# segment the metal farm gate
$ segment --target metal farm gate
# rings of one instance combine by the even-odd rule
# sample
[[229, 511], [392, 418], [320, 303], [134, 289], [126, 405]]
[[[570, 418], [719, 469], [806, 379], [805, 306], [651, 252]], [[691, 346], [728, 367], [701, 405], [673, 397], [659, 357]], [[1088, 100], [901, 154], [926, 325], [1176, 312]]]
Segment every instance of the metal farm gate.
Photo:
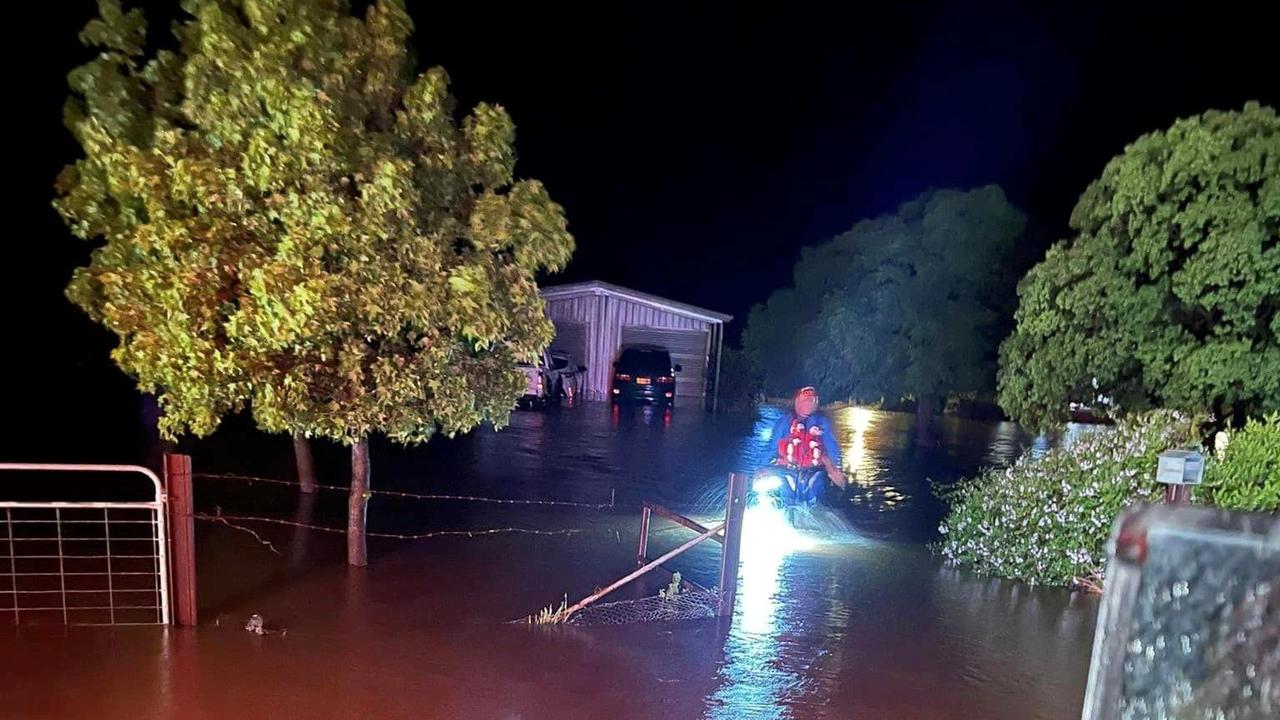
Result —
[[166, 525], [166, 496], [157, 475], [145, 467], [125, 465], [77, 465], [2, 463], [0, 470], [8, 473], [126, 473], [146, 476], [152, 487], [152, 499], [143, 501], [57, 501], [35, 502], [0, 501], [0, 617], [10, 616], [14, 624], [42, 623], [83, 624], [168, 624], [170, 620], [169, 579]]

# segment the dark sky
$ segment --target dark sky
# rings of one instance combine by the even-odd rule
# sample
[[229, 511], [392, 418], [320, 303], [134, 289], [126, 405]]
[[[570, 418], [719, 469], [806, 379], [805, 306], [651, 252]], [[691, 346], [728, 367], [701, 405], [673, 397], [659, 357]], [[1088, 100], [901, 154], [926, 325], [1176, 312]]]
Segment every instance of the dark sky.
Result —
[[[605, 11], [558, 9], [531, 2], [517, 10], [490, 3], [412, 3], [421, 62], [446, 66], [463, 106], [485, 99], [505, 104], [518, 124], [519, 176], [541, 178], [566, 209], [579, 251], [561, 280], [603, 279], [738, 315], [786, 282], [800, 250], [928, 189], [998, 183], [1051, 237], [1062, 236], [1074, 199], [1112, 156], [1140, 134], [1209, 108], [1239, 109], [1248, 98], [1280, 105], [1272, 23], [1241, 5], [1085, 3], [905, 4], [836, 10], [796, 3], [756, 10], [633, 3]], [[9, 44], [8, 118], [15, 126], [7, 175], [17, 193], [8, 208], [6, 383], [41, 417], [63, 416], [89, 398], [113, 397], [130, 386], [105, 357], [111, 342], [63, 299], [62, 286], [87, 249], [70, 237], [50, 208], [53, 177], [77, 150], [59, 123], [67, 71], [87, 58], [74, 35], [94, 11], [93, 3], [46, 1], [14, 10], [9, 20], [26, 45]]]

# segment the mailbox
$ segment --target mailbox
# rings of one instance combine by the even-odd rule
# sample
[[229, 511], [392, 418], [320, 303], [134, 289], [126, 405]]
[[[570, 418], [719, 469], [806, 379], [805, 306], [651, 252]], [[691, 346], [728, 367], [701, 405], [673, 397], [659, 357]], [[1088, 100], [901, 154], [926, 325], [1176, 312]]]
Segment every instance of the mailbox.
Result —
[[1196, 485], [1202, 482], [1204, 467], [1204, 458], [1201, 453], [1193, 450], [1175, 450], [1161, 452], [1158, 459], [1157, 482], [1168, 485]]

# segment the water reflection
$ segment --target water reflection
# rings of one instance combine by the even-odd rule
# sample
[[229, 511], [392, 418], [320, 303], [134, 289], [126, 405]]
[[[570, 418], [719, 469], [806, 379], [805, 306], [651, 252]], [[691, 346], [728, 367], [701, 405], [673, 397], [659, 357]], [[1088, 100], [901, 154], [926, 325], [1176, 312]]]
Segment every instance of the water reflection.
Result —
[[795, 529], [781, 510], [765, 504], [749, 508], [745, 518], [741, 565], [739, 577], [739, 608], [743, 631], [750, 634], [765, 635], [775, 630], [776, 607], [782, 564], [790, 554], [812, 548], [816, 543]]
[[867, 436], [876, 422], [876, 412], [869, 408], [853, 406], [834, 411], [832, 419], [840, 439], [841, 451], [844, 468], [853, 482], [865, 484], [873, 481], [878, 472], [868, 456], [867, 447]]
[[725, 662], [721, 670], [719, 687], [708, 700], [707, 718], [777, 718], [786, 716], [784, 699], [804, 692], [808, 678], [786, 658], [786, 650], [794, 645], [787, 635], [795, 632], [794, 617], [797, 588], [790, 587], [789, 565], [794, 554], [811, 548], [815, 544], [793, 528], [781, 511], [767, 504], [749, 508], [745, 519], [737, 602], [733, 628], [725, 649]]

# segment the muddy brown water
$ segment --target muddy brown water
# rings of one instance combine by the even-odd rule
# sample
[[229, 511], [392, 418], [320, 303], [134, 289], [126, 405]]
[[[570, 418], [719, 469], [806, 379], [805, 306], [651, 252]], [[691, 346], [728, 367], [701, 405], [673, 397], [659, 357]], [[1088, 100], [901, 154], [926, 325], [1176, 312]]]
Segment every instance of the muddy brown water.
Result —
[[[766, 408], [753, 416], [713, 418], [681, 407], [671, 413], [590, 405], [514, 416], [511, 427], [408, 450], [374, 446], [374, 488], [616, 503], [608, 510], [434, 502], [377, 497], [371, 503], [372, 529], [391, 532], [504, 527], [581, 530], [577, 535], [374, 540], [368, 569], [345, 568], [341, 535], [254, 525], [278, 552], [278, 556], [244, 533], [202, 522], [197, 529], [201, 626], [194, 630], [41, 626], [0, 627], [0, 718], [1011, 718], [1078, 718], [1096, 612], [1095, 597], [980, 578], [942, 564], [927, 548], [943, 510], [928, 487], [1049, 446], [1054, 439], [1032, 439], [1015, 426], [946, 418], [939, 428], [939, 448], [917, 450], [910, 416], [851, 408], [833, 412], [857, 487], [806, 533], [792, 534], [759, 508], [748, 514], [737, 608], [732, 623], [708, 621], [583, 628], [542, 628], [505, 624], [567, 596], [571, 601], [628, 570], [634, 561], [639, 501], [648, 498], [709, 519], [722, 510], [725, 474], [765, 462], [762, 433], [779, 411]], [[346, 498], [334, 491], [302, 503], [291, 488], [198, 478], [197, 499], [200, 510], [294, 518], [340, 526]], [[196, 470], [288, 477], [289, 442], [230, 430], [194, 448]], [[701, 548], [676, 563], [690, 578], [715, 583], [716, 549]], [[317, 447], [322, 482], [342, 482], [344, 457], [338, 448]], [[674, 547], [690, 534], [656, 521], [651, 553]], [[287, 634], [258, 636], [242, 629], [252, 612]], [[621, 591], [620, 598], [654, 593], [651, 585]]]

